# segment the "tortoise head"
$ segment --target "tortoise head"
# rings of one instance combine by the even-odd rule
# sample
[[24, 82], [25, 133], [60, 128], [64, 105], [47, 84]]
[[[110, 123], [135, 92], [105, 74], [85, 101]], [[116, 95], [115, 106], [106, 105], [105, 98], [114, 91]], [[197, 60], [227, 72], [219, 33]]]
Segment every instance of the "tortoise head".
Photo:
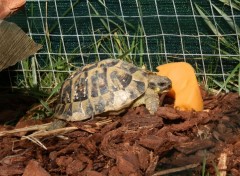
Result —
[[172, 86], [172, 82], [171, 81], [168, 77], [156, 75], [157, 74], [149, 74], [149, 78], [148, 87], [152, 89], [159, 94], [165, 93], [169, 91], [170, 90]]

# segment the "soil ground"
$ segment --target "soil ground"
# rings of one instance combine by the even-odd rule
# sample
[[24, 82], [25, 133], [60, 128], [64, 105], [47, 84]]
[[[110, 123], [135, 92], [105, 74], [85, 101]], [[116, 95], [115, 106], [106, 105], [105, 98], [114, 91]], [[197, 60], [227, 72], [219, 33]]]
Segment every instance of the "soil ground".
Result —
[[[172, 102], [166, 99], [164, 105], [158, 109], [156, 115], [150, 115], [144, 106], [138, 107], [134, 109], [130, 109], [124, 114], [120, 116], [110, 117], [105, 117], [112, 121], [102, 125], [97, 125], [100, 118], [96, 118], [89, 121], [69, 124], [69, 126], [78, 126], [77, 130], [65, 134], [60, 137], [54, 136], [50, 136], [38, 139], [46, 148], [41, 147], [30, 140], [20, 140], [25, 133], [20, 133], [8, 135], [0, 137], [0, 176], [22, 175], [26, 176], [35, 175], [41, 176], [56, 175], [78, 175], [99, 176], [110, 175], [114, 176], [123, 175], [139, 176], [144, 175], [202, 175], [203, 170], [205, 170], [205, 175], [226, 174], [230, 174], [234, 176], [240, 175], [240, 98], [236, 92], [218, 96], [209, 95], [203, 91], [204, 105], [204, 111], [200, 112], [188, 112], [178, 111], [173, 108]], [[1, 100], [0, 121], [11, 119], [19, 108], [19, 112], [26, 111], [29, 105], [33, 102], [21, 97], [18, 98], [14, 97]], [[9, 130], [26, 126], [45, 123], [43, 120], [37, 120], [21, 119], [15, 127], [3, 125], [0, 126], [0, 131]], [[7, 105], [8, 101], [12, 106]]]

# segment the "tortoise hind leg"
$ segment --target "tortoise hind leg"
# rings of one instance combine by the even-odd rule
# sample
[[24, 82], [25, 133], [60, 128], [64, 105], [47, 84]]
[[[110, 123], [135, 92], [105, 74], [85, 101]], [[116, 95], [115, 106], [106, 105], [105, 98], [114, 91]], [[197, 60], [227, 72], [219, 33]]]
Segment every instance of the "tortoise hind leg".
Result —
[[126, 110], [126, 108], [121, 109], [116, 111], [110, 111], [102, 113], [100, 116], [108, 116], [108, 115], [112, 116], [116, 116], [121, 114], [125, 112]]
[[54, 120], [51, 124], [47, 129], [49, 131], [56, 129], [62, 128], [66, 126], [67, 124], [67, 122], [63, 120], [58, 119], [54, 119]]
[[143, 95], [136, 100], [135, 101], [132, 105], [131, 108], [133, 108], [137, 107], [141, 105], [145, 105], [145, 96]]

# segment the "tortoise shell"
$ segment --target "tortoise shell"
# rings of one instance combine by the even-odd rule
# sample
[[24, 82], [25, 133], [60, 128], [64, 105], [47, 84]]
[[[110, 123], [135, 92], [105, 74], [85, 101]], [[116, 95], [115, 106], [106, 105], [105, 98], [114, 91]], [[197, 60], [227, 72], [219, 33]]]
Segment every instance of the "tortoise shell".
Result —
[[148, 76], [147, 72], [140, 68], [130, 63], [121, 60], [113, 59], [107, 59], [98, 62], [81, 67], [81, 68], [73, 73], [70, 77], [66, 79], [61, 88], [59, 104], [56, 107], [54, 116], [57, 118], [62, 119], [69, 121], [79, 121], [93, 117], [94, 115], [98, 115], [107, 112], [119, 112], [129, 106], [139, 97], [146, 91], [148, 84]]

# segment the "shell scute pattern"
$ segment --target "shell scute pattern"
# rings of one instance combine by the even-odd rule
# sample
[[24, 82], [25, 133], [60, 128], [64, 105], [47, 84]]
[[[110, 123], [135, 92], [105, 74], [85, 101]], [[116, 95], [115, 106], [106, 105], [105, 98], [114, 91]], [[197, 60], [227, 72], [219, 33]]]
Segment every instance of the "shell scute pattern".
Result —
[[74, 97], [73, 102], [82, 101], [86, 100], [87, 98], [88, 91], [87, 86], [88, 88], [87, 81], [85, 78], [79, 78], [79, 82], [77, 82], [74, 88], [75, 92], [75, 93]]
[[60, 101], [56, 108], [55, 113], [56, 118], [64, 119], [70, 121], [75, 121], [87, 119], [95, 115], [110, 111], [119, 111], [129, 106], [139, 97], [146, 91], [148, 82], [147, 74], [141, 69], [132, 64], [125, 62], [121, 60], [113, 59], [107, 59], [96, 63], [87, 65], [81, 68], [77, 71], [72, 74], [63, 84], [60, 93]]
[[116, 87], [117, 84], [118, 89], [122, 89], [127, 87], [130, 83], [132, 81], [132, 77], [131, 75], [126, 73], [122, 71], [114, 71], [110, 73], [110, 77]]

